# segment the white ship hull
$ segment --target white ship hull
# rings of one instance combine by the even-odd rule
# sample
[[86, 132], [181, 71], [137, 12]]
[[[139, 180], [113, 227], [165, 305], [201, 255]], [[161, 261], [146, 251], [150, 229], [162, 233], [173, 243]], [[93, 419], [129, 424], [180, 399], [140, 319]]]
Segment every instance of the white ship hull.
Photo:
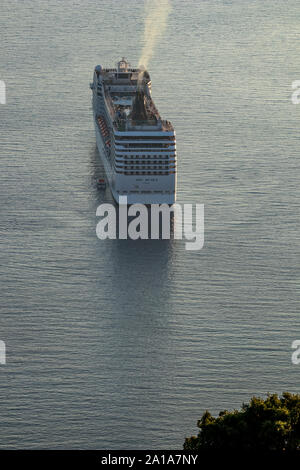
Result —
[[[127, 196], [127, 204], [141, 203], [146, 205], [153, 204], [173, 204], [176, 199], [176, 146], [175, 133], [169, 121], [159, 122], [155, 125], [146, 121], [141, 125], [139, 121], [134, 121], [134, 126], [130, 126], [126, 119], [121, 122], [117, 122], [117, 116], [113, 101], [107, 102], [112, 99], [110, 95], [112, 86], [105, 88], [106, 70], [103, 78], [95, 68], [94, 81], [91, 87], [93, 91], [93, 110], [97, 147], [104, 166], [107, 181], [115, 201], [120, 204], [120, 197]], [[118, 87], [118, 93], [111, 93], [115, 100], [123, 100], [125, 104], [121, 101], [122, 106], [118, 106], [116, 109], [126, 109], [127, 103], [130, 99], [129, 93], [133, 94], [133, 86], [127, 87], [115, 80]], [[113, 74], [117, 74], [113, 68]], [[134, 71], [139, 69], [129, 69]]]

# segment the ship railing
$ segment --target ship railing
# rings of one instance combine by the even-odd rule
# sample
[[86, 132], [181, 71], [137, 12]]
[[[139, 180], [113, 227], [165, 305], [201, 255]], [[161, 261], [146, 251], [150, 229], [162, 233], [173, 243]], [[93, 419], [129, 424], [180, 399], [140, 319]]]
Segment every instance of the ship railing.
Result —
[[128, 119], [124, 119], [120, 118], [116, 120], [115, 119], [114, 124], [118, 131], [124, 132], [122, 131], [139, 130], [164, 130], [173, 131], [174, 129], [170, 121], [165, 120], [161, 121], [149, 120], [143, 120], [135, 121]]
[[155, 121], [148, 120], [142, 121], [132, 121], [128, 122], [127, 127], [128, 130], [154, 130], [156, 131], [161, 130], [161, 125]]

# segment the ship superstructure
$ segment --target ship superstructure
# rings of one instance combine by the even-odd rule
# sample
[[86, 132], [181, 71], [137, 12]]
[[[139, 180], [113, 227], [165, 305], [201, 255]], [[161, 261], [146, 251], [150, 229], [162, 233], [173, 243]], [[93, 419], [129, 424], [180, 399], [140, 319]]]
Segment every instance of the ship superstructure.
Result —
[[176, 199], [176, 140], [174, 128], [170, 122], [162, 119], [151, 97], [151, 82], [149, 74], [146, 70], [139, 68], [132, 68], [124, 58], [118, 63], [116, 68], [103, 68], [99, 65], [95, 67], [93, 81], [91, 85], [93, 96], [93, 112], [97, 144], [105, 169], [107, 179], [115, 200], [119, 203], [120, 196], [126, 196], [128, 204], [138, 203], [149, 204], [173, 204]]

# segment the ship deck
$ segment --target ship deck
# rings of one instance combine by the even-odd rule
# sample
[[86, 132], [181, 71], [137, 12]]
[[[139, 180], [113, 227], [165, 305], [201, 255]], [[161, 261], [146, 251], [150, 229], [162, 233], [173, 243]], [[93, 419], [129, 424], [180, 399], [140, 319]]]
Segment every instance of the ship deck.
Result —
[[[120, 132], [128, 130], [153, 131], [174, 131], [174, 128], [170, 121], [162, 120], [160, 115], [151, 97], [146, 96], [146, 112], [147, 114], [146, 119], [133, 119], [129, 116], [132, 114], [134, 100], [137, 93], [136, 91], [130, 92], [126, 91], [120, 92], [115, 91], [111, 93], [106, 89], [105, 96], [106, 100], [115, 129]], [[126, 119], [120, 117], [120, 112], [125, 112], [127, 116]]]

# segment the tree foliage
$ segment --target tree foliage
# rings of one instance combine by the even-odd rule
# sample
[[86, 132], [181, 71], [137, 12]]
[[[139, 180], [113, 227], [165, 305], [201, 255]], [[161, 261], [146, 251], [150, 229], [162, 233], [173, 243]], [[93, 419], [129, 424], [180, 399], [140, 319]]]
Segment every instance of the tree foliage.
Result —
[[184, 449], [193, 451], [214, 449], [231, 450], [242, 450], [249, 451], [253, 450], [264, 451], [300, 450], [300, 394], [283, 393], [281, 397], [276, 394], [271, 394], [265, 399], [253, 396], [248, 404], [243, 404], [241, 410], [235, 410], [231, 412], [226, 410], [220, 412], [218, 417], [213, 417], [207, 410], [202, 416], [197, 425], [200, 430], [197, 436], [192, 436], [185, 439]]

